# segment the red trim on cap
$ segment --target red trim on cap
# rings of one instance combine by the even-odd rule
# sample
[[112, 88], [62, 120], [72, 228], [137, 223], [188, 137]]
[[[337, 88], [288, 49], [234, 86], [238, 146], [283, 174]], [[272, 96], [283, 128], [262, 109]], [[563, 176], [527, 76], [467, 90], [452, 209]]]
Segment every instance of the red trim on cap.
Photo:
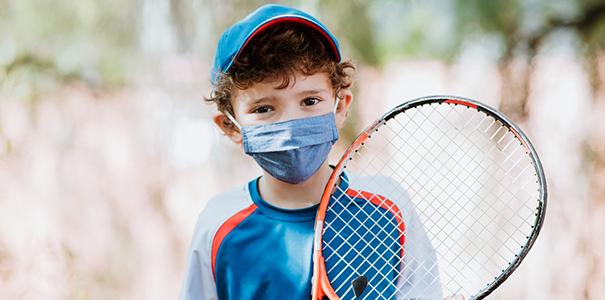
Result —
[[367, 192], [354, 190], [350, 188], [346, 190], [346, 194], [350, 197], [355, 198], [362, 198], [371, 202], [371, 203], [384, 209], [391, 213], [395, 217], [400, 233], [400, 242], [402, 246], [401, 251], [401, 257], [404, 258], [404, 250], [403, 246], [405, 243], [405, 224], [403, 220], [402, 214], [400, 210], [393, 202], [386, 198], [380, 195]]
[[238, 212], [225, 221], [219, 228], [216, 233], [213, 239], [212, 245], [211, 260], [211, 264], [213, 276], [216, 278], [215, 271], [216, 259], [219, 248], [221, 244], [225, 237], [245, 219], [249, 216], [255, 211], [257, 207], [255, 204], [251, 204], [250, 206]]
[[298, 17], [281, 17], [283, 18], [278, 18], [265, 23], [255, 30], [248, 38], [236, 54], [233, 60], [237, 59], [239, 55], [251, 39], [257, 34], [261, 32], [265, 29], [274, 25], [278, 23], [286, 22], [290, 22], [302, 24], [307, 25], [315, 29], [322, 34], [329, 43], [338, 62], [341, 58], [335, 43], [334, 42], [331, 37], [327, 34], [325, 30], [314, 23], [308, 20]]

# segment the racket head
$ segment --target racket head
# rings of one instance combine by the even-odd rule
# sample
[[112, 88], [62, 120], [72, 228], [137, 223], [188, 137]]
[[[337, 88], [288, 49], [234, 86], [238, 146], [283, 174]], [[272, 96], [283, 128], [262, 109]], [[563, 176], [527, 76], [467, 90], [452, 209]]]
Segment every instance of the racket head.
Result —
[[[388, 112], [363, 131], [345, 152], [328, 180], [316, 217], [314, 251], [313, 299], [398, 299], [412, 296], [403, 290], [408, 282], [406, 270], [416, 253], [405, 250], [414, 248], [415, 238], [422, 230], [435, 252], [432, 258], [422, 258], [432, 263], [420, 269], [437, 278], [426, 285], [426, 289], [442, 288], [442, 293], [427, 294], [427, 299], [461, 293], [467, 299], [481, 299], [488, 295], [508, 278], [528, 253], [539, 233], [544, 219], [547, 200], [546, 182], [541, 164], [533, 145], [517, 125], [493, 108], [474, 100], [453, 96], [428, 96], [405, 102]], [[382, 177], [402, 188], [391, 188], [395, 195], [386, 197], [377, 191], [351, 191], [348, 172], [367, 173], [359, 178]], [[341, 201], [356, 203], [355, 207], [378, 211], [380, 221], [390, 226], [388, 230], [376, 230], [361, 223], [377, 223], [367, 212], [353, 222], [347, 221], [352, 216], [338, 217], [352, 205]], [[384, 253], [372, 263], [364, 264], [364, 259], [371, 259], [368, 249]], [[343, 242], [347, 237], [334, 237], [341, 230], [349, 236], [357, 229], [352, 242]], [[401, 199], [389, 200], [405, 193], [411, 205], [402, 205]], [[407, 226], [406, 222], [417, 217], [421, 226]], [[447, 213], [456, 209], [463, 217]], [[445, 199], [449, 195], [457, 195], [455, 201]], [[375, 179], [378, 186], [385, 184]], [[391, 249], [401, 247], [400, 252]], [[358, 287], [365, 282], [363, 290]], [[465, 250], [465, 245], [473, 250]], [[378, 289], [386, 290], [386, 295]]]

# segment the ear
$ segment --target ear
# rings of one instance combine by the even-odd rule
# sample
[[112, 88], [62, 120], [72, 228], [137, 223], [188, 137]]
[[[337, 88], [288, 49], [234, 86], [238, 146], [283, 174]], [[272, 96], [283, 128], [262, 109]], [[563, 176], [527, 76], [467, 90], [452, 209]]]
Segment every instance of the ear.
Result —
[[335, 112], [336, 120], [336, 125], [340, 130], [344, 125], [344, 123], [348, 115], [348, 111], [353, 99], [353, 94], [349, 89], [345, 89], [338, 92], [339, 102]]
[[242, 144], [242, 136], [240, 132], [237, 128], [229, 119], [224, 113], [220, 113], [213, 116], [213, 120], [215, 124], [219, 127], [224, 134], [236, 144]]

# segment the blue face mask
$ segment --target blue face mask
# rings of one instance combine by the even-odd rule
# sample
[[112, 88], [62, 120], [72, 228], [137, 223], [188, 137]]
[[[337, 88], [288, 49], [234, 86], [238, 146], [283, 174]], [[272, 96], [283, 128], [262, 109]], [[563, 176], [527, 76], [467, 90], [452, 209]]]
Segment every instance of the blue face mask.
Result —
[[285, 182], [294, 184], [304, 182], [314, 174], [325, 161], [333, 145], [338, 139], [338, 132], [335, 120], [335, 114], [332, 112], [327, 114], [313, 117], [297, 119], [268, 124], [241, 127], [229, 114], [227, 115], [241, 131], [245, 153], [253, 157], [260, 166], [273, 177]]

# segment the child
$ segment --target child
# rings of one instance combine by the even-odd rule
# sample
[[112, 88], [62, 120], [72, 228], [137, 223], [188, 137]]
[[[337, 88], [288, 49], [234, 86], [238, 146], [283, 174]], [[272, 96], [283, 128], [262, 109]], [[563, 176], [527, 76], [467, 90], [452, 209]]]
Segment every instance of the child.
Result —
[[[247, 184], [216, 196], [209, 200], [199, 218], [192, 241], [186, 276], [181, 293], [181, 299], [294, 299], [307, 300], [311, 298], [312, 256], [314, 220], [319, 200], [332, 170], [327, 160], [331, 148], [338, 138], [338, 131], [342, 128], [352, 99], [350, 73], [354, 68], [350, 62], [342, 61], [338, 42], [325, 26], [313, 17], [299, 10], [279, 5], [265, 5], [224, 31], [219, 41], [211, 77], [214, 89], [208, 101], [215, 103], [219, 111], [213, 121], [233, 143], [242, 145], [245, 153], [253, 157], [263, 170], [263, 174]], [[401, 287], [410, 295], [412, 289], [429, 286], [435, 287], [436, 269], [423, 271], [431, 276], [422, 277], [426, 284], [414, 282], [414, 276], [421, 276], [414, 268], [414, 261], [410, 260], [406, 267], [413, 272]], [[406, 249], [406, 256], [417, 257], [424, 255], [435, 262], [433, 250], [423, 231], [418, 238], [407, 239], [420, 245], [414, 249]], [[412, 208], [406, 211], [404, 218], [412, 225], [420, 223]], [[440, 289], [436, 288], [433, 293], [423, 298], [441, 298]]]

